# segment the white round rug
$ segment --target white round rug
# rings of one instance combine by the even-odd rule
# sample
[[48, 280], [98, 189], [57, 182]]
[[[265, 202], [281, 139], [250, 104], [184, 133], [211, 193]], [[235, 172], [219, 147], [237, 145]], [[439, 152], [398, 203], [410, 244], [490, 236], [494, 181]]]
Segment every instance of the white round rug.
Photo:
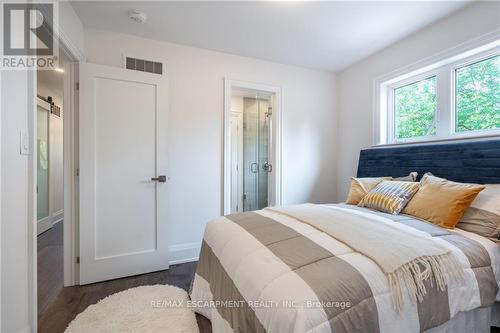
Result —
[[170, 285], [154, 285], [133, 288], [111, 295], [90, 306], [75, 318], [66, 329], [65, 333], [99, 333], [104, 332], [115, 333], [122, 332], [181, 333], [199, 333], [195, 315], [186, 305], [189, 298], [185, 290]]

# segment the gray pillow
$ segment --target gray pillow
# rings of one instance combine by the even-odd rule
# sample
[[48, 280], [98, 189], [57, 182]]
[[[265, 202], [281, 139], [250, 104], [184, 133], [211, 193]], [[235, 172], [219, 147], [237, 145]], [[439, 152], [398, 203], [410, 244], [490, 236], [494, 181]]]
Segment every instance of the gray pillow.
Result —
[[492, 185], [484, 185], [487, 187], [482, 191], [481, 191], [472, 203], [470, 207], [465, 211], [464, 215], [456, 227], [466, 231], [473, 232], [484, 237], [489, 238], [494, 241], [499, 242], [500, 232], [500, 184], [496, 184]]
[[400, 181], [408, 181], [412, 182], [416, 181], [418, 174], [417, 172], [411, 172], [408, 176], [400, 177], [393, 178], [393, 180]]

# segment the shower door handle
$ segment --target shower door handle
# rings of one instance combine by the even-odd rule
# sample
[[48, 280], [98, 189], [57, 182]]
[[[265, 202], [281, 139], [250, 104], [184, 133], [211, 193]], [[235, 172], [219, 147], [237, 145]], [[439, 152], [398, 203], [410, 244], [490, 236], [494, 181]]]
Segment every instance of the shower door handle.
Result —
[[266, 161], [263, 165], [262, 167], [264, 171], [268, 172], [272, 172], [272, 164], [271, 164]]
[[253, 173], [258, 173], [258, 164], [254, 162], [255, 163], [251, 163], [250, 167], [250, 171]]

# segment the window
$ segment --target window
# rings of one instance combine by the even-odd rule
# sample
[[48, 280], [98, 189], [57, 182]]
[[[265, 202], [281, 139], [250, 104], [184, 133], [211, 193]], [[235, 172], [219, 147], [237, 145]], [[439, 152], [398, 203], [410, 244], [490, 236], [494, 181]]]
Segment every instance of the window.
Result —
[[380, 100], [378, 104], [379, 134], [379, 143], [384, 144], [428, 141], [481, 136], [500, 135], [500, 41], [496, 41], [487, 48], [472, 50], [466, 52], [385, 81], [381, 81], [377, 86], [377, 95]]
[[500, 56], [493, 57], [456, 69], [455, 72], [455, 95], [456, 131], [461, 132], [500, 128]]
[[396, 88], [394, 92], [395, 132], [396, 138], [399, 139], [427, 136], [435, 133], [436, 113], [436, 76], [434, 76], [402, 87]]

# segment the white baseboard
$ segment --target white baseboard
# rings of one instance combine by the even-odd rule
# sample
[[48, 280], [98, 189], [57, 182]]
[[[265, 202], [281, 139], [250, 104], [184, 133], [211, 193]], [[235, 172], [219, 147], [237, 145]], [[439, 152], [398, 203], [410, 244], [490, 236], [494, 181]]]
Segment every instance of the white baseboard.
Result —
[[173, 265], [178, 264], [190, 262], [197, 261], [200, 253], [201, 244], [197, 242], [192, 243], [186, 243], [173, 245], [168, 247], [169, 253], [169, 265]]
[[62, 221], [64, 217], [64, 210], [62, 209], [52, 214], [53, 218], [52, 216], [53, 225], [55, 225], [57, 223]]

